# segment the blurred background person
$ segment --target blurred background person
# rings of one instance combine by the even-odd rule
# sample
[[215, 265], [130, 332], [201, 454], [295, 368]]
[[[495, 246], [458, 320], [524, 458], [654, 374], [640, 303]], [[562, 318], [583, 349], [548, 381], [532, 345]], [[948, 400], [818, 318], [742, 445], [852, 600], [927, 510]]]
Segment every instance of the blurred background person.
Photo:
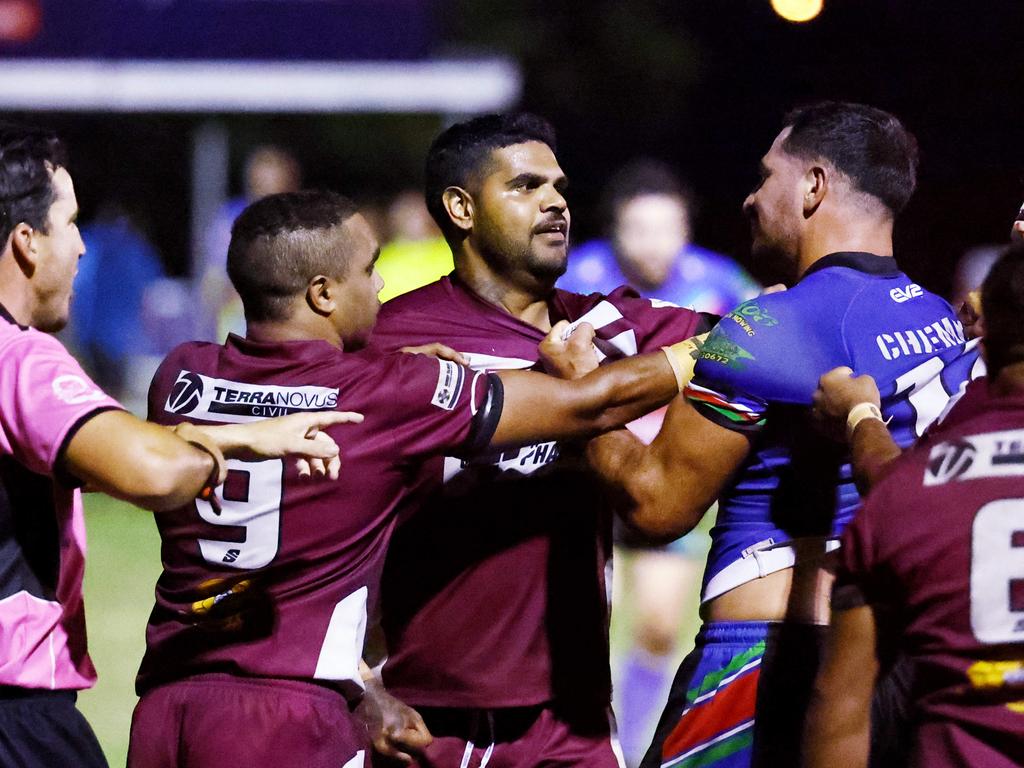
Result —
[[658, 299], [720, 315], [758, 293], [759, 285], [733, 259], [692, 244], [692, 202], [682, 184], [668, 167], [654, 160], [640, 159], [625, 165], [611, 177], [602, 195], [602, 215], [608, 226], [607, 238], [588, 241], [572, 251], [567, 272], [558, 282], [558, 287], [578, 293], [609, 292], [620, 285], [629, 284], [645, 297]]
[[400, 191], [387, 207], [385, 219], [387, 243], [382, 247], [376, 269], [385, 282], [379, 297], [382, 302], [433, 282], [450, 273], [454, 269], [453, 257], [450, 249], [426, 208], [422, 191], [410, 188]]
[[74, 285], [74, 300], [71, 306], [72, 328], [71, 341], [90, 374], [102, 388], [120, 398], [124, 398], [129, 369], [134, 360], [156, 352], [143, 324], [144, 300], [147, 290], [165, 276], [160, 256], [120, 201], [112, 199], [102, 204], [95, 219], [80, 231], [89, 257], [81, 261]]
[[[608, 238], [588, 241], [571, 253], [567, 273], [557, 282], [560, 288], [586, 294], [596, 292], [609, 293], [621, 284], [629, 284], [644, 296], [720, 315], [758, 293], [759, 285], [732, 259], [692, 244], [692, 203], [682, 184], [665, 164], [642, 158], [625, 165], [611, 177], [603, 194], [603, 215], [609, 226]], [[703, 563], [708, 551], [707, 525], [666, 547], [649, 546], [636, 534], [621, 526], [616, 532], [616, 585], [613, 591], [613, 617], [627, 625], [628, 645], [617, 666], [614, 704], [623, 752], [628, 764], [638, 765], [652, 737], [656, 717], [665, 703], [673, 671], [687, 648], [679, 643], [694, 618]], [[659, 411], [630, 426], [637, 434], [654, 436], [664, 415]]]
[[203, 314], [202, 327], [198, 329], [201, 338], [222, 341], [229, 332], [244, 334], [244, 322], [240, 300], [227, 278], [226, 257], [233, 222], [247, 205], [271, 194], [298, 191], [302, 185], [302, 170], [297, 160], [288, 150], [272, 145], [261, 145], [247, 155], [244, 167], [243, 194], [225, 202], [217, 213], [206, 239], [196, 271]]

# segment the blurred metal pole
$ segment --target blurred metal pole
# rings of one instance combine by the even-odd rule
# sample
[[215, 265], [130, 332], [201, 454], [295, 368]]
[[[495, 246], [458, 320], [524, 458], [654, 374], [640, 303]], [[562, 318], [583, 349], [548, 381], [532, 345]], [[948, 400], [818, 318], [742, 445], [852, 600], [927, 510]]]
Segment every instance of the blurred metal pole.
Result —
[[191, 187], [191, 234], [190, 277], [195, 280], [202, 276], [198, 272], [204, 264], [204, 250], [206, 246], [207, 234], [228, 194], [229, 164], [229, 133], [223, 121], [213, 118], [209, 118], [199, 122], [193, 132]]

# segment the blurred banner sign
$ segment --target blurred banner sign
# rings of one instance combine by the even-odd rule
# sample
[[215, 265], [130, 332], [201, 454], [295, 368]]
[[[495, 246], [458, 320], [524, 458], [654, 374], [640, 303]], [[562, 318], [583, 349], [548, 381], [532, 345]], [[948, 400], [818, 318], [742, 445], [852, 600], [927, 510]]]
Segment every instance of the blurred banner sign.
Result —
[[434, 0], [0, 0], [0, 58], [151, 59], [337, 61], [422, 59], [429, 55], [434, 39]]

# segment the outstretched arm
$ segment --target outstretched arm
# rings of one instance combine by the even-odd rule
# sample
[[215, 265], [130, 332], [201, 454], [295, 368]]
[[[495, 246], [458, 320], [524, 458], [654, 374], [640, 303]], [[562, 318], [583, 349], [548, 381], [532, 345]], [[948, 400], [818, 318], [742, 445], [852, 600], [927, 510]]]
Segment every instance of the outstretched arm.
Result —
[[648, 446], [630, 432], [620, 429], [592, 440], [588, 447], [588, 457], [592, 466], [610, 487], [624, 498], [619, 512], [634, 527], [652, 539], [671, 540], [689, 532], [699, 521], [746, 458], [751, 445], [745, 435], [719, 426], [699, 413], [680, 395], [671, 403], [659, 433]]
[[[593, 436], [621, 426], [669, 402], [683, 386], [679, 368], [692, 367], [695, 344], [688, 340], [656, 352], [632, 357], [606, 365], [570, 381], [528, 371], [502, 371], [497, 374], [501, 383], [503, 402], [500, 419], [489, 444], [493, 447], [519, 445], [539, 440], [555, 440]], [[593, 329], [584, 324], [573, 335], [574, 343], [590, 347]]]
[[91, 488], [155, 511], [174, 509], [187, 503], [207, 487], [223, 481], [225, 472], [224, 457], [249, 458], [273, 458], [295, 454], [318, 460], [333, 460], [338, 454], [337, 444], [321, 431], [329, 425], [362, 419], [356, 414], [329, 412], [307, 413], [258, 422], [217, 427], [181, 425], [174, 430], [143, 421], [123, 411], [109, 410], [93, 415], [74, 434], [64, 451], [63, 462], [68, 472]]

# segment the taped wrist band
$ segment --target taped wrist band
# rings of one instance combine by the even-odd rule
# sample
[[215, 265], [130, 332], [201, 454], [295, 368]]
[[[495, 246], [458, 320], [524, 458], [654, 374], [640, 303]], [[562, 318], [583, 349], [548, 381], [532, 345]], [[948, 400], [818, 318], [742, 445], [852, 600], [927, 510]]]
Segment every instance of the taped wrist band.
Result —
[[878, 406], [870, 402], [862, 402], [852, 407], [848, 413], [846, 430], [848, 442], [852, 439], [855, 429], [860, 422], [866, 419], [876, 419], [884, 424], [885, 420]]
[[675, 375], [678, 389], [681, 392], [693, 377], [695, 365], [700, 348], [708, 334], [702, 334], [662, 348]]

